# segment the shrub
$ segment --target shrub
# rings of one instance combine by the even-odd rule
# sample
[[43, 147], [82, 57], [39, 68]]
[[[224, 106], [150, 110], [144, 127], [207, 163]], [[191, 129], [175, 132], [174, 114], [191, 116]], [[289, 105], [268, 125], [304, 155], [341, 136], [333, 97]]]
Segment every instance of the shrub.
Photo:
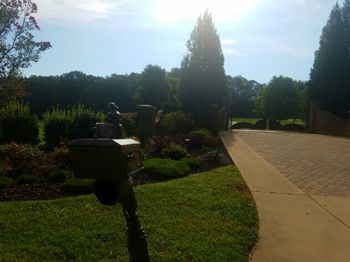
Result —
[[65, 170], [56, 170], [52, 172], [51, 172], [49, 176], [48, 177], [48, 182], [53, 183], [62, 183], [68, 178], [72, 178], [73, 175], [71, 171]]
[[195, 170], [201, 167], [202, 163], [201, 159], [197, 157], [189, 157], [181, 159], [182, 162], [184, 162], [188, 165], [189, 165], [192, 170]]
[[149, 153], [153, 156], [161, 156], [162, 152], [162, 150], [166, 148], [171, 144], [176, 144], [182, 146], [184, 146], [185, 142], [184, 138], [180, 136], [158, 136], [153, 138], [150, 144]]
[[69, 118], [67, 132], [67, 138], [71, 139], [78, 138], [94, 138], [94, 127], [97, 122], [104, 122], [105, 118], [104, 114], [100, 112], [97, 112], [81, 104], [73, 107], [68, 113]]
[[44, 127], [45, 139], [50, 147], [56, 146], [62, 144], [65, 140], [69, 139], [80, 138], [92, 138], [94, 134], [94, 127], [97, 122], [103, 122], [105, 118], [104, 113], [97, 112], [81, 104], [75, 106], [70, 110], [66, 110], [55, 108], [50, 112], [46, 112], [43, 119], [44, 123]]
[[[257, 129], [267, 129], [267, 120], [265, 119], [261, 119], [254, 124], [254, 128]], [[281, 129], [281, 124], [275, 120], [273, 119], [269, 119], [269, 129], [272, 130], [277, 130]]]
[[38, 121], [37, 117], [31, 114], [30, 110], [28, 105], [24, 105], [20, 103], [13, 102], [0, 109], [0, 143], [7, 143], [11, 142], [24, 143], [29, 143], [34, 144], [38, 142], [38, 136], [39, 128]]
[[206, 129], [200, 129], [198, 130], [192, 131], [189, 136], [190, 140], [190, 142], [189, 143], [192, 148], [200, 148], [203, 146], [208, 146], [210, 147], [215, 145], [215, 139], [210, 131]]
[[89, 194], [94, 192], [94, 180], [90, 179], [84, 179], [68, 178], [70, 179], [66, 179], [62, 187], [65, 193], [73, 195], [85, 194]]
[[13, 179], [12, 179], [8, 177], [0, 177], [0, 190], [8, 188], [13, 185]]
[[42, 151], [36, 148], [31, 145], [11, 143], [9, 144], [0, 145], [0, 176], [6, 176], [15, 178], [22, 174], [30, 174], [36, 176], [40, 176], [44, 175], [48, 173], [52, 170], [56, 168], [55, 162], [52, 160], [48, 154], [44, 154]]
[[144, 167], [146, 172], [159, 179], [167, 179], [181, 177], [185, 176], [191, 173], [191, 169], [189, 165], [184, 161], [179, 161], [166, 159], [154, 158], [144, 161]]
[[36, 176], [27, 174], [22, 174], [24, 175], [21, 175], [17, 178], [16, 183], [19, 184], [30, 184], [37, 183], [39, 179]]
[[205, 163], [219, 164], [221, 161], [221, 155], [219, 151], [217, 150], [212, 150], [207, 152], [201, 156], [202, 161], [207, 162]]
[[254, 127], [255, 126], [251, 123], [247, 122], [239, 122], [235, 124], [234, 124], [229, 128], [234, 129], [253, 129]]
[[282, 125], [277, 121], [274, 119], [269, 119], [269, 129], [272, 130], [280, 130], [282, 129]]
[[62, 169], [67, 168], [71, 166], [71, 161], [69, 155], [69, 151], [68, 147], [62, 146], [64, 147], [55, 147], [51, 153], [50, 151], [50, 156], [57, 166], [57, 168]]
[[45, 140], [49, 147], [56, 146], [60, 144], [63, 140], [67, 138], [67, 131], [69, 119], [67, 111], [62, 109], [54, 108], [50, 113], [49, 111], [44, 114], [43, 120], [44, 128]]
[[162, 156], [175, 160], [179, 160], [186, 157], [187, 155], [186, 149], [181, 146], [177, 144], [171, 143], [171, 144], [162, 150]]
[[165, 115], [162, 119], [160, 123], [166, 132], [166, 133], [173, 134], [186, 133], [190, 131], [193, 127], [195, 123], [195, 122], [192, 116], [182, 111], [178, 111], [176, 112], [171, 112]]
[[267, 129], [267, 120], [265, 119], [261, 119], [259, 120], [254, 124], [254, 128], [257, 129], [265, 129], [263, 130]]

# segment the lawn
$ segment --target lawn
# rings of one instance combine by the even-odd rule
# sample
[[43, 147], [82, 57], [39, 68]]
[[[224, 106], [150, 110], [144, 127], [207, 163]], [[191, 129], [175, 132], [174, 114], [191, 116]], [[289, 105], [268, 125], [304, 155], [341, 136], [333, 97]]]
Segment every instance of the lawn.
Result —
[[[283, 125], [290, 124], [295, 123], [293, 124], [298, 124], [302, 126], [305, 126], [305, 121], [301, 119], [288, 119], [286, 120], [281, 120], [280, 124], [281, 123]], [[232, 118], [232, 121], [235, 122], [246, 122], [250, 123], [254, 125], [258, 120], [261, 120], [258, 118]]]
[[[139, 205], [139, 215], [148, 237], [148, 243], [151, 261], [247, 261], [249, 253], [256, 241], [258, 229], [258, 220], [255, 204], [236, 168], [230, 165], [207, 172], [193, 175], [188, 177], [161, 183], [143, 185], [135, 188], [136, 195]], [[101, 206], [93, 195], [46, 201], [0, 202], [0, 261], [69, 261], [73, 260], [82, 261], [127, 261], [127, 252], [124, 229], [125, 225], [120, 206], [111, 207]]]

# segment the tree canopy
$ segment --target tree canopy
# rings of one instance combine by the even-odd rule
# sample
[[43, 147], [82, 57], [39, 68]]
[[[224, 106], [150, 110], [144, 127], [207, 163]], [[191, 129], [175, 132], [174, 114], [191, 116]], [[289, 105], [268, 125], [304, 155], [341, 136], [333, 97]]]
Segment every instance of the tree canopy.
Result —
[[199, 17], [195, 26], [187, 43], [188, 54], [184, 58], [182, 62], [182, 78], [180, 86], [180, 98], [183, 108], [194, 115], [199, 124], [205, 126], [208, 122], [209, 107], [213, 104], [221, 105], [223, 100], [227, 97], [226, 78], [224, 68], [224, 58], [221, 47], [220, 39], [213, 23], [211, 14], [207, 11]]
[[319, 48], [315, 53], [315, 57], [313, 67], [310, 74], [309, 89], [311, 99], [321, 100], [323, 109], [324, 109], [344, 118], [348, 116], [348, 112], [350, 108], [350, 0], [345, 0], [343, 7], [341, 8], [337, 2], [330, 15], [327, 23], [323, 29], [320, 39], [320, 44]]
[[285, 77], [281, 76], [277, 77], [275, 75], [268, 85], [261, 89], [256, 100], [256, 110], [261, 116], [271, 118], [278, 120], [288, 119], [293, 118], [303, 118], [305, 110], [306, 102], [306, 95], [304, 85], [300, 82], [295, 81], [289, 77]]
[[30, 103], [33, 112], [39, 114], [43, 113], [48, 110], [58, 106], [64, 108], [69, 108], [80, 103], [85, 104], [97, 110], [105, 110], [109, 102], [116, 102], [121, 112], [131, 112], [135, 111], [135, 105], [132, 98], [135, 94], [137, 87], [140, 86], [141, 78], [141, 74], [132, 73], [128, 75], [121, 75], [113, 74], [107, 77], [99, 77], [85, 74], [78, 71], [73, 71], [59, 76], [33, 76], [27, 79], [26, 87], [29, 94], [26, 98], [26, 102]]
[[15, 87], [14, 77], [19, 75], [21, 69], [29, 67], [32, 62], [37, 62], [39, 59], [39, 54], [51, 47], [50, 42], [44, 41], [35, 42], [33, 32], [40, 29], [33, 14], [37, 13], [37, 5], [30, 0], [1, 0], [0, 5], [0, 81], [0, 97], [3, 99], [11, 99], [7, 96], [15, 96], [10, 89]]
[[156, 65], [147, 65], [143, 72], [142, 71], [141, 85], [138, 89], [135, 95], [134, 99], [136, 103], [141, 104], [148, 104], [156, 106], [157, 108], [161, 108], [167, 96], [168, 88], [166, 77], [166, 71], [160, 67]]
[[230, 112], [232, 117], [243, 117], [245, 118], [256, 117], [255, 108], [255, 102], [257, 95], [263, 86], [263, 85], [254, 80], [249, 80], [241, 76], [232, 77], [227, 75], [227, 85], [229, 90], [230, 102]]

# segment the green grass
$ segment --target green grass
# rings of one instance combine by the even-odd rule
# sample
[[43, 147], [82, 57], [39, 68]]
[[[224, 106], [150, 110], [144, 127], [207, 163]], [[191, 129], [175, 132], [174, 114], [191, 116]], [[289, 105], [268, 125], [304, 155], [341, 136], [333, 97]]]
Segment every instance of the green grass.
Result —
[[259, 119], [260, 118], [233, 118], [232, 120], [235, 122], [246, 122], [250, 123], [254, 125]]
[[[257, 214], [254, 202], [246, 193], [246, 187], [237, 170], [232, 166], [226, 166], [212, 171], [162, 183], [152, 184], [136, 187], [135, 191], [139, 206], [139, 215], [148, 237], [148, 243], [151, 261], [247, 261], [249, 253], [257, 238], [258, 226]], [[127, 250], [124, 229], [125, 225], [120, 206], [110, 207], [100, 205], [93, 195], [47, 201], [7, 202], [0, 203], [0, 261], [127, 261]]]
[[[281, 120], [281, 125], [292, 124], [292, 123], [297, 124], [304, 126], [305, 126], [305, 121], [301, 119], [289, 119], [285, 120]], [[235, 122], [246, 122], [250, 123], [254, 125], [260, 118], [233, 118], [232, 120]]]

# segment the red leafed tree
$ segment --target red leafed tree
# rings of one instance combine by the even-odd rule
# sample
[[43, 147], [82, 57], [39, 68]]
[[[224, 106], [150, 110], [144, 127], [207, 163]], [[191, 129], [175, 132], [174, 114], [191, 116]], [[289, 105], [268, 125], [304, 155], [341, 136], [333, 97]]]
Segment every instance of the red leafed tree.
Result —
[[40, 57], [40, 53], [50, 48], [51, 46], [50, 42], [44, 41], [35, 42], [33, 32], [40, 29], [34, 16], [37, 12], [37, 5], [30, 0], [1, 0], [0, 3], [0, 99], [5, 101], [23, 95], [23, 90], [17, 81], [21, 73], [21, 69], [29, 67], [32, 62], [37, 62]]

